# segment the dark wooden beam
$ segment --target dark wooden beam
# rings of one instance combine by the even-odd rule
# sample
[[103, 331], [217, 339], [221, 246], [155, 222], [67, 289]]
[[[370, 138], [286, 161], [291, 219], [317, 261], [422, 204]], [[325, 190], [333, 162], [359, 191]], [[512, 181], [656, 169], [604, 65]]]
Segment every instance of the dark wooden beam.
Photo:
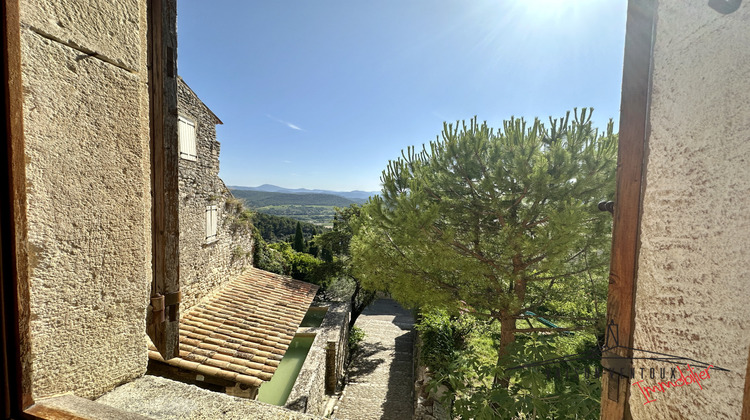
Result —
[[[610, 269], [607, 311], [607, 324], [613, 321], [618, 326], [618, 339], [620, 347], [613, 350], [618, 356], [632, 357], [635, 294], [637, 289], [637, 261], [639, 244], [642, 183], [646, 145], [649, 132], [648, 120], [650, 100], [651, 68], [656, 6], [654, 0], [630, 0], [628, 4], [623, 74], [615, 205], [611, 264]], [[630, 418], [628, 402], [629, 392], [629, 382], [628, 377], [606, 372], [602, 375], [601, 418], [606, 420]]]
[[2, 27], [1, 31], [3, 55], [3, 129], [5, 136], [1, 153], [0, 196], [0, 254], [0, 274], [2, 278], [1, 298], [2, 306], [2, 334], [3, 346], [2, 359], [3, 380], [1, 393], [3, 416], [23, 419], [23, 410], [33, 404], [31, 389], [29, 358], [22, 356], [30, 354], [29, 329], [29, 296], [28, 277], [25, 161], [23, 123], [19, 4], [19, 0], [5, 0], [2, 5]]
[[177, 89], [176, 54], [177, 48], [176, 25], [176, 0], [148, 0], [148, 53], [150, 112], [151, 170], [152, 188], [152, 230], [153, 274], [151, 295], [152, 301], [147, 317], [147, 331], [154, 344], [165, 359], [169, 359], [178, 354], [179, 334], [179, 302], [172, 298], [179, 295], [179, 220], [178, 169], [179, 159], [177, 121]]
[[[224, 393], [227, 387], [233, 387], [238, 383], [211, 376], [200, 375], [193, 371], [186, 370], [157, 361], [149, 360], [147, 374], [166, 378], [193, 385], [216, 392]], [[202, 377], [202, 379], [197, 378]]]

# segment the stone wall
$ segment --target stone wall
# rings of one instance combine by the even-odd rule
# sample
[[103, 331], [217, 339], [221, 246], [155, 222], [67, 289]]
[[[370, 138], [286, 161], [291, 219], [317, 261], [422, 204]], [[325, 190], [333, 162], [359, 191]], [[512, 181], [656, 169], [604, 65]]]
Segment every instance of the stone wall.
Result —
[[[178, 83], [178, 114], [196, 123], [196, 161], [180, 158], [179, 168], [180, 220], [180, 286], [182, 294], [181, 312], [185, 313], [202, 298], [252, 263], [252, 234], [249, 221], [241, 220], [241, 201], [233, 199], [232, 195], [219, 177], [219, 143], [216, 139], [216, 124], [222, 123], [180, 77]], [[206, 241], [206, 206], [217, 205], [219, 218], [216, 240]]]
[[[746, 46], [750, 35], [750, 4], [744, 1], [736, 12], [726, 15], [714, 11], [704, 2], [687, 2], [680, 0], [663, 0], [658, 2], [655, 42], [653, 53], [653, 83], [650, 108], [650, 132], [646, 165], [637, 278], [634, 347], [692, 358], [725, 368], [731, 372], [711, 371], [711, 377], [696, 385], [679, 387], [656, 393], [654, 402], [647, 403], [636, 387], [631, 388], [630, 406], [634, 419], [657, 419], [740, 418], [750, 342], [750, 325], [745, 307], [750, 299], [750, 248], [747, 243], [750, 221], [747, 210], [750, 204], [750, 49]], [[652, 385], [653, 380], [647, 377], [643, 384]]]
[[[286, 408], [303, 413], [318, 415], [323, 415], [326, 400], [325, 395], [326, 348], [326, 341], [324, 335], [320, 334], [316, 334], [313, 342], [285, 405]], [[311, 334], [312, 327], [303, 334]]]
[[304, 414], [261, 402], [240, 398], [202, 389], [195, 386], [158, 377], [147, 375], [102, 396], [97, 402], [107, 406], [136, 413], [151, 419], [170, 420], [240, 419], [257, 420], [325, 420], [322, 417]]
[[26, 157], [29, 264], [31, 354], [31, 379], [34, 398], [69, 392], [85, 397], [94, 397], [145, 372], [147, 363], [145, 314], [151, 279], [151, 232], [148, 74], [146, 67], [146, 2], [139, 0], [89, 0], [21, 0], [21, 33], [24, 122]]
[[415, 336], [414, 356], [415, 366], [414, 378], [415, 378], [414, 388], [415, 402], [415, 411], [413, 420], [450, 420], [450, 405], [446, 408], [440, 401], [444, 395], [448, 392], [448, 388], [444, 385], [439, 386], [436, 394], [430, 392], [429, 385], [432, 375], [428, 368], [424, 364], [421, 357], [423, 345], [421, 335], [417, 332]]
[[327, 401], [326, 394], [332, 394], [334, 390], [330, 388], [330, 384], [337, 385], [343, 377], [344, 365], [347, 357], [348, 343], [348, 325], [351, 313], [351, 306], [349, 302], [331, 302], [320, 327], [299, 329], [303, 334], [315, 334], [315, 338], [289, 396], [285, 408], [313, 415], [324, 415]]

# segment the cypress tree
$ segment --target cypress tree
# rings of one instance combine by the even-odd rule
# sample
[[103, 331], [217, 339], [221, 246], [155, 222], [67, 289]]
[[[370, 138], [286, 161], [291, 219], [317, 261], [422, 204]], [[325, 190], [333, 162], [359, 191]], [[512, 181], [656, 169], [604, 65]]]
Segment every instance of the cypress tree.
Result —
[[304, 244], [304, 239], [300, 222], [298, 221], [296, 225], [296, 229], [293, 241], [293, 245], [292, 247], [295, 251], [300, 252], [304, 252], [305, 245]]

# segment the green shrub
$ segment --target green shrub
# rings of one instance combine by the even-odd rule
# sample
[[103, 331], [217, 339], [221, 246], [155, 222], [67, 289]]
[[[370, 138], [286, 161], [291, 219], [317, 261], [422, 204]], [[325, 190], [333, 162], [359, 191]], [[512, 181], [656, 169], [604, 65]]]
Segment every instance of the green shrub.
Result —
[[458, 358], [461, 352], [467, 348], [468, 338], [475, 324], [474, 319], [468, 316], [454, 317], [449, 316], [447, 312], [442, 310], [429, 310], [423, 312], [416, 328], [420, 335], [422, 342], [421, 354], [422, 362], [434, 372], [445, 372]]
[[348, 348], [350, 357], [359, 349], [360, 343], [364, 340], [365, 336], [365, 332], [360, 328], [354, 325], [349, 332], [348, 343]]

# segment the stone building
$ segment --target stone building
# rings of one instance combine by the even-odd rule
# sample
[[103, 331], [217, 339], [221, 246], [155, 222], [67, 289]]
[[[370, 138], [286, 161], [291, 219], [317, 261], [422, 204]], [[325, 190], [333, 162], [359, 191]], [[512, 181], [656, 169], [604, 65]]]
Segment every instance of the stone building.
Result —
[[252, 234], [249, 221], [241, 220], [241, 201], [233, 199], [232, 195], [218, 175], [220, 145], [216, 138], [216, 124], [222, 124], [221, 120], [203, 103], [181, 77], [177, 82], [179, 143], [180, 149], [179, 173], [180, 261], [180, 288], [182, 295], [181, 310], [187, 310], [230, 277], [238, 274], [252, 263]]
[[144, 373], [147, 365], [146, 309], [152, 282], [150, 108], [146, 1], [100, 2], [100, 7], [84, 7], [79, 1], [20, 1], [20, 22], [14, 26], [20, 33], [20, 66], [22, 126], [14, 156], [24, 166], [14, 166], [16, 215], [21, 243], [16, 247], [19, 276], [23, 381], [23, 397], [26, 402], [69, 391], [89, 399]]
[[[215, 124], [220, 122], [177, 76], [176, 5], [174, 0], [77, 1], [9, 0], [2, 2], [3, 100], [3, 146], [0, 150], [0, 275], [0, 331], [3, 344], [0, 360], [0, 410], [5, 418], [59, 418], [134, 419], [143, 417], [89, 401], [119, 386], [144, 376], [149, 363], [149, 336], [156, 353], [168, 360], [179, 355], [179, 321], [202, 298], [219, 288], [251, 262], [251, 238], [238, 216], [239, 209], [218, 176], [218, 144], [215, 138]], [[179, 133], [183, 121], [192, 122], [196, 139], [192, 157], [180, 158]], [[245, 403], [240, 410], [246, 418], [273, 418], [275, 408], [262, 407], [263, 415], [252, 414], [256, 406]], [[306, 308], [304, 294], [294, 319], [287, 319], [288, 329], [299, 323]], [[299, 418], [285, 410], [280, 416]]]

